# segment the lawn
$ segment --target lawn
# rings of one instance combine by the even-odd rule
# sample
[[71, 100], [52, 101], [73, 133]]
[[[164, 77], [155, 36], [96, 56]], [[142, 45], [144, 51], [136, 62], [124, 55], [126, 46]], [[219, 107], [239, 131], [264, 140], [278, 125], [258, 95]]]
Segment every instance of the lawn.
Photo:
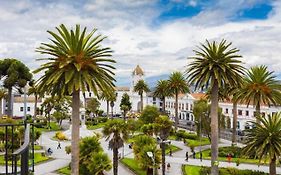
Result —
[[92, 130], [98, 129], [103, 127], [106, 123], [106, 122], [102, 123], [99, 123], [95, 125], [87, 125], [87, 129]]
[[122, 163], [137, 175], [146, 175], [146, 171], [141, 169], [138, 165], [138, 162], [132, 158], [123, 158], [122, 160], [121, 158], [121, 163]]
[[[235, 168], [220, 168], [220, 173], [218, 174], [227, 175], [236, 175], [243, 174], [260, 175], [262, 174], [267, 175], [265, 174], [269, 175], [267, 173], [263, 173], [255, 171], [247, 170], [239, 170]], [[209, 168], [197, 166], [189, 165], [183, 165], [182, 167], [183, 175], [201, 175], [200, 173], [200, 169], [203, 168], [209, 169]]]
[[[40, 153], [34, 153], [34, 161], [35, 159], [34, 163], [36, 164], [44, 162], [52, 158], [49, 157], [47, 156], [42, 156], [42, 154]], [[5, 163], [4, 156], [2, 156], [4, 155], [0, 156], [0, 165], [4, 165]], [[10, 165], [13, 163], [10, 161], [7, 163]], [[16, 163], [19, 165], [20, 165], [20, 160]]]
[[165, 150], [165, 154], [169, 155], [170, 153], [170, 148], [172, 151], [172, 153], [182, 150], [182, 149], [174, 145], [168, 145], [164, 148], [167, 148]]
[[[245, 163], [258, 164], [259, 162], [259, 160], [257, 159], [252, 159], [240, 158], [233, 158], [232, 157], [231, 162], [237, 162], [238, 160], [239, 159], [240, 164], [241, 163]], [[202, 155], [203, 159], [211, 159], [210, 154], [211, 150], [209, 149], [202, 151]], [[227, 163], [227, 158], [225, 157], [218, 157], [218, 160], [221, 161], [226, 161]], [[196, 153], [196, 158], [199, 158], [200, 154], [199, 156], [199, 153]]]
[[48, 122], [46, 126], [43, 127], [45, 128], [36, 128], [42, 132], [57, 131], [58, 131], [62, 130], [60, 126], [59, 126], [57, 122], [53, 122], [51, 121], [50, 125], [50, 129], [48, 129]]
[[71, 174], [71, 170], [70, 170], [69, 166], [67, 166], [65, 167], [60, 169], [56, 171], [57, 173], [65, 175], [70, 175]]
[[38, 145], [34, 145], [34, 150], [42, 150], [42, 146]]
[[210, 143], [210, 142], [208, 138], [201, 138], [201, 141], [198, 139], [199, 140], [187, 139], [186, 138], [187, 146], [192, 146], [197, 147], [201, 145], [202, 146], [211, 144]]

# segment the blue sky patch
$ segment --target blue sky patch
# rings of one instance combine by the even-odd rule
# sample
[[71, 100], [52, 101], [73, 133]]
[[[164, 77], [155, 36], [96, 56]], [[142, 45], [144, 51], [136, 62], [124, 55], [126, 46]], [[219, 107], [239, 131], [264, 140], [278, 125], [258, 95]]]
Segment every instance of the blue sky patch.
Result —
[[246, 19], [267, 19], [268, 15], [272, 10], [273, 7], [269, 4], [265, 4], [266, 3], [262, 4], [258, 4], [251, 8], [242, 10], [239, 14], [240, 14], [239, 18]]

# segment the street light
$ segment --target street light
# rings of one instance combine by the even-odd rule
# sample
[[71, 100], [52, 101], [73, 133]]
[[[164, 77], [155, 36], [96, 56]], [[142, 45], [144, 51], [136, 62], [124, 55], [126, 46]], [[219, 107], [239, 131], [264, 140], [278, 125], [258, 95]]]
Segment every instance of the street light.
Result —
[[150, 157], [152, 159], [153, 163], [153, 175], [155, 175], [155, 162], [153, 153], [150, 151], [145, 153], [149, 156], [147, 157]]

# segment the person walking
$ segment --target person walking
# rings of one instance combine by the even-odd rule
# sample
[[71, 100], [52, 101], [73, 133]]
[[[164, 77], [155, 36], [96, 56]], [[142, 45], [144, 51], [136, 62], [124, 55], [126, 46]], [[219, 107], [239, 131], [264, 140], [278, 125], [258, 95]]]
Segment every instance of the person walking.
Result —
[[167, 170], [169, 173], [169, 171], [171, 167], [170, 163], [168, 163], [167, 166]]
[[195, 158], [196, 160], [196, 154], [194, 150], [193, 152], [193, 156], [192, 154], [194, 160]]
[[170, 156], [172, 156], [172, 149], [170, 149], [169, 152]]
[[186, 151], [186, 161], [188, 161], [188, 151]]
[[59, 141], [58, 144], [57, 149], [61, 149], [61, 143]]

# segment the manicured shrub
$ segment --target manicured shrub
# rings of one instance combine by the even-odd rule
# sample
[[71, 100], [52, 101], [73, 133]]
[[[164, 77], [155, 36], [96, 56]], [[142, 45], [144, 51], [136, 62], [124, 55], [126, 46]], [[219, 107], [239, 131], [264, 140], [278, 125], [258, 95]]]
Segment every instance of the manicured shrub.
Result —
[[55, 136], [58, 140], [65, 141], [63, 140], [68, 140], [64, 133], [63, 133], [59, 131], [57, 132], [56, 132]]

